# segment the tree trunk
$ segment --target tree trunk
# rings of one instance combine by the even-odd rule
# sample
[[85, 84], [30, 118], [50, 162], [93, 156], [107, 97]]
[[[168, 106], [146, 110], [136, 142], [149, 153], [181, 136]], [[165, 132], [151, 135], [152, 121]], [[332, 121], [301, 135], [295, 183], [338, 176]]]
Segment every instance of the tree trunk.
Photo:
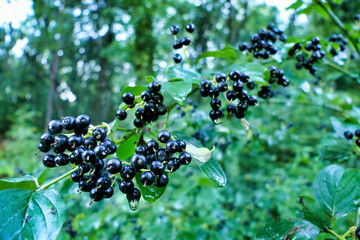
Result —
[[53, 112], [54, 104], [54, 98], [56, 93], [57, 81], [57, 76], [59, 61], [59, 57], [57, 53], [57, 51], [55, 51], [54, 58], [51, 64], [51, 70], [50, 79], [51, 83], [50, 85], [48, 98], [47, 103], [47, 110], [45, 122], [44, 131], [45, 133], [47, 130], [47, 125], [50, 120], [51, 120]]

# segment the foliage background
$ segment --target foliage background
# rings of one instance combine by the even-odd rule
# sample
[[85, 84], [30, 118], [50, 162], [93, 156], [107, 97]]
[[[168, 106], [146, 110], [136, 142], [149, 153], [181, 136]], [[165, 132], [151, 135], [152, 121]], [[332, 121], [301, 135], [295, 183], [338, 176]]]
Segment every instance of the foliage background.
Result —
[[[271, 21], [279, 25], [294, 42], [312, 38], [316, 32], [322, 39], [327, 39], [331, 34], [341, 32], [328, 17], [314, 7], [306, 11], [307, 21], [298, 21], [299, 15], [290, 9], [289, 19], [284, 19], [276, 7], [249, 0], [237, 1], [154, 1], [93, 0], [85, 1], [42, 1], [33, 1], [34, 14], [27, 17], [19, 28], [14, 28], [11, 23], [0, 27], [0, 178], [11, 178], [42, 171], [41, 155], [35, 157], [38, 139], [50, 119], [70, 115], [89, 114], [94, 124], [112, 121], [121, 100], [120, 93], [125, 86], [146, 84], [145, 76], [155, 76], [162, 80], [167, 68], [173, 65], [172, 37], [169, 33], [169, 26], [174, 23], [183, 26], [190, 22], [195, 23], [194, 43], [190, 51], [192, 60], [205, 51], [223, 48], [227, 43], [236, 48], [238, 43], [249, 40], [250, 35], [265, 27]], [[280, 89], [275, 99], [260, 102], [260, 107], [253, 110], [247, 119], [253, 127], [249, 132], [235, 119], [220, 126], [213, 125], [207, 117], [209, 109], [208, 102], [195, 95], [192, 100], [200, 104], [197, 112], [193, 113], [189, 104], [171, 114], [169, 129], [200, 135], [204, 144], [210, 149], [215, 145], [214, 158], [220, 162], [228, 177], [228, 184], [224, 189], [214, 188], [201, 171], [193, 164], [172, 175], [169, 186], [163, 197], [154, 203], [141, 202], [141, 209], [135, 213], [129, 210], [125, 197], [117, 191], [114, 198], [89, 206], [89, 197], [84, 194], [76, 194], [77, 187], [67, 180], [56, 186], [66, 200], [68, 219], [63, 228], [59, 239], [254, 239], [257, 233], [271, 220], [297, 218], [300, 214], [298, 203], [299, 195], [312, 195], [312, 182], [319, 171], [330, 163], [339, 163], [345, 167], [359, 167], [358, 158], [349, 151], [341, 151], [334, 157], [325, 157], [324, 146], [341, 146], [341, 140], [335, 136], [329, 117], [337, 117], [349, 127], [359, 126], [359, 104], [358, 61], [349, 59], [343, 67], [354, 76], [332, 70], [325, 64], [318, 66], [322, 78], [317, 79], [305, 71], [295, 71], [295, 60], [288, 60], [277, 64], [291, 81], [291, 86], [285, 91]], [[329, 3], [342, 21], [350, 28], [357, 27], [356, 39], [359, 39], [359, 23], [354, 23], [353, 17], [360, 6], [358, 1], [335, 1]], [[207, 59], [200, 63], [208, 69], [222, 69], [231, 63], [226, 60]], [[354, 224], [355, 214], [336, 225], [341, 232]], [[13, 50], [19, 41], [27, 42], [21, 55], [16, 55]], [[49, 178], [59, 175], [67, 170], [56, 169], [46, 172]], [[188, 110], [183, 118], [178, 118], [182, 110]], [[237, 59], [247, 59], [239, 51]], [[303, 6], [311, 6], [311, 2], [305, 2]]]

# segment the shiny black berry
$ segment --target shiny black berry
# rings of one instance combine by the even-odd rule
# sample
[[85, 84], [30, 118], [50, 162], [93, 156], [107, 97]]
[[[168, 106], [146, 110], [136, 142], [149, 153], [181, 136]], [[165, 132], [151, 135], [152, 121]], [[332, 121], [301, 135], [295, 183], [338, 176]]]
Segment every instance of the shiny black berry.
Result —
[[147, 148], [144, 146], [137, 146], [135, 150], [136, 154], [145, 155], [147, 154]]
[[120, 160], [116, 158], [112, 158], [112, 159], [107, 160], [105, 167], [108, 172], [112, 174], [116, 174], [120, 172], [121, 172], [122, 166], [122, 164]]
[[182, 153], [179, 157], [180, 164], [184, 165], [188, 165], [191, 161], [192, 159], [191, 155], [187, 152], [183, 152], [185, 153]]
[[191, 39], [189, 37], [185, 37], [181, 39], [181, 43], [183, 46], [187, 46], [191, 44]]
[[60, 153], [56, 155], [55, 158], [55, 163], [60, 166], [63, 166], [68, 164], [69, 162], [69, 156], [67, 154], [63, 153]]
[[171, 137], [171, 133], [169, 131], [165, 130], [161, 130], [158, 134], [157, 136], [158, 140], [162, 143], [165, 143], [169, 141]]
[[63, 128], [61, 121], [57, 120], [51, 120], [48, 125], [48, 129], [49, 133], [54, 135], [62, 132]]
[[186, 27], [186, 31], [190, 33], [193, 33], [195, 29], [195, 25], [191, 23], [189, 24], [187, 24]]
[[118, 120], [125, 120], [127, 116], [127, 112], [125, 110], [119, 109], [116, 111], [116, 116]]
[[148, 84], [148, 89], [150, 92], [150, 93], [154, 94], [158, 93], [161, 89], [161, 85], [155, 81], [152, 82]]
[[168, 176], [164, 174], [160, 176], [157, 178], [156, 186], [159, 187], [164, 187], [168, 184], [169, 180]]
[[152, 140], [150, 140], [147, 144], [147, 151], [150, 153], [154, 153], [158, 150], [159, 146], [159, 145], [156, 141]]
[[178, 49], [182, 48], [182, 42], [179, 40], [175, 40], [173, 43], [173, 47], [175, 50]]
[[153, 161], [151, 164], [151, 171], [156, 175], [162, 175], [165, 169], [165, 167], [162, 163], [161, 161], [155, 160], [157, 161]]
[[131, 165], [134, 169], [138, 170], [143, 169], [145, 169], [147, 165], [147, 163], [146, 159], [144, 155], [136, 154], [134, 154], [131, 159]]
[[168, 161], [167, 166], [167, 167], [170, 172], [174, 172], [179, 169], [181, 164], [179, 159], [175, 158], [172, 158]]
[[345, 138], [349, 140], [351, 140], [353, 137], [353, 133], [349, 131], [345, 131], [344, 134]]
[[360, 138], [360, 129], [356, 129], [358, 130], [355, 130], [355, 136]]
[[90, 149], [87, 150], [86, 150], [82, 153], [82, 157], [83, 161], [89, 163], [93, 163], [91, 164], [95, 163], [97, 158], [96, 159], [96, 155], [94, 151]]
[[123, 193], [128, 194], [126, 193], [131, 193], [133, 191], [134, 187], [134, 183], [131, 181], [124, 181], [120, 182], [119, 186], [119, 190]]
[[218, 83], [223, 82], [225, 82], [227, 78], [226, 74], [222, 73], [217, 73], [215, 78]]
[[38, 145], [39, 152], [40, 151], [45, 153], [51, 150], [51, 146], [49, 145], [45, 145], [41, 143]]
[[93, 149], [97, 146], [97, 142], [95, 138], [91, 137], [86, 137], [88, 138], [83, 139], [83, 144], [84, 148], [89, 149]]
[[134, 188], [132, 192], [127, 194], [126, 196], [129, 202], [134, 201], [134, 200], [139, 201], [141, 197], [141, 192], [136, 188]]
[[155, 174], [151, 171], [146, 171], [141, 174], [140, 179], [141, 182], [144, 186], [148, 186], [153, 184], [155, 180]]
[[55, 138], [52, 134], [48, 133], [43, 134], [40, 138], [40, 143], [44, 145], [51, 145], [53, 142], [54, 144]]
[[109, 153], [105, 146], [103, 145], [99, 145], [95, 147], [94, 150], [96, 157], [100, 159], [103, 159], [107, 157]]
[[180, 63], [182, 61], [182, 57], [181, 54], [177, 53], [175, 53], [173, 57], [173, 59], [175, 63]]
[[229, 78], [234, 81], [236, 81], [240, 79], [240, 72], [237, 70], [231, 70], [229, 73]]
[[170, 153], [175, 153], [177, 152], [179, 148], [178, 147], [177, 141], [171, 140], [172, 141], [168, 141], [166, 144], [165, 152], [166, 150], [166, 152], [172, 154]]
[[129, 92], [125, 92], [122, 96], [122, 99], [125, 104], [129, 105], [133, 105], [134, 103], [135, 98], [133, 94]]
[[130, 181], [135, 177], [136, 171], [134, 168], [128, 165], [127, 165], [123, 166], [123, 167], [121, 171], [121, 176], [124, 181], [128, 182]]
[[228, 89], [228, 84], [226, 82], [220, 81], [222, 82], [219, 82], [217, 87], [220, 92], [226, 92]]
[[85, 114], [81, 115], [80, 115], [75, 119], [76, 127], [80, 129], [85, 129], [89, 126], [91, 122], [91, 118], [87, 115], [83, 115]]
[[164, 161], [168, 161], [169, 157], [169, 156], [165, 149], [159, 149], [156, 153], [156, 157], [159, 161], [164, 162]]
[[64, 129], [68, 130], [72, 130], [74, 129], [76, 125], [75, 120], [75, 118], [71, 116], [66, 116], [68, 117], [64, 117], [62, 120], [62, 125]]
[[46, 167], [53, 168], [51, 167], [56, 167], [55, 156], [53, 155], [46, 155], [45, 157], [44, 155], [43, 161], [43, 165]]
[[179, 32], [179, 28], [178, 25], [174, 25], [176, 24], [170, 26], [170, 30], [173, 35], [175, 35]]
[[178, 152], [182, 152], [185, 151], [186, 147], [186, 142], [182, 140], [177, 140], [178, 148]]
[[107, 135], [107, 131], [103, 128], [96, 128], [92, 133], [93, 138], [94, 138], [98, 141], [104, 141]]
[[108, 188], [104, 190], [104, 194], [105, 198], [111, 198], [113, 196], [114, 192], [113, 188], [111, 187]]

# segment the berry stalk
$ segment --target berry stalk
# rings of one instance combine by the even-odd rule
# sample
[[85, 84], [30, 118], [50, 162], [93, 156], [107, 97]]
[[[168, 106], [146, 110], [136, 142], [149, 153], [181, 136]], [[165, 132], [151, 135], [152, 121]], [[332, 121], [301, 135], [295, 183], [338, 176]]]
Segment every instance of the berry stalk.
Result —
[[48, 188], [58, 182], [70, 176], [71, 174], [79, 169], [78, 165], [77, 167], [76, 167], [59, 177], [50, 182], [39, 187], [36, 191], [39, 191], [44, 190]]

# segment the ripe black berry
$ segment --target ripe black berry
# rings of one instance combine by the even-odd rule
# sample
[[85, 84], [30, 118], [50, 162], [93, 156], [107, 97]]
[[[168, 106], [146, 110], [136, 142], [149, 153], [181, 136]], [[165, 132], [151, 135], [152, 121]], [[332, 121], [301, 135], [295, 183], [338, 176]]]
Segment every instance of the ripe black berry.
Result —
[[152, 99], [151, 93], [148, 91], [146, 90], [141, 93], [141, 98], [143, 101], [148, 102]]
[[215, 87], [211, 87], [209, 91], [209, 96], [212, 98], [217, 98], [219, 95], [219, 89]]
[[178, 152], [182, 152], [185, 151], [186, 147], [186, 142], [182, 140], [177, 140], [178, 148]]
[[158, 140], [162, 143], [165, 143], [169, 141], [171, 137], [171, 133], [169, 131], [165, 130], [161, 130], [158, 134], [157, 136]]
[[173, 47], [175, 50], [178, 49], [182, 48], [182, 42], [179, 40], [175, 40], [173, 43]]
[[227, 74], [221, 73], [217, 73], [215, 78], [218, 83], [223, 82], [225, 82], [227, 78], [226, 75]]
[[170, 172], [174, 172], [179, 169], [180, 165], [181, 165], [179, 160], [176, 158], [172, 158], [168, 161], [167, 166], [167, 167]]
[[358, 147], [360, 147], [360, 138], [358, 138], [358, 140], [357, 138], [355, 142]]
[[240, 72], [237, 70], [231, 70], [229, 73], [229, 78], [234, 81], [236, 81], [240, 79]]
[[55, 163], [60, 166], [63, 166], [68, 164], [69, 162], [69, 156], [67, 154], [63, 153], [60, 153], [56, 155], [55, 158]]
[[92, 136], [98, 141], [104, 141], [107, 135], [107, 131], [103, 128], [97, 128], [92, 132]]
[[175, 53], [173, 57], [173, 59], [175, 63], [180, 63], [182, 61], [182, 57], [181, 54], [177, 53]]
[[104, 190], [110, 187], [112, 182], [110, 178], [105, 176], [103, 177], [101, 177], [97, 179], [96, 183], [96, 187], [98, 187], [100, 189]]
[[109, 153], [105, 146], [101, 145], [99, 145], [95, 147], [94, 150], [96, 157], [100, 158], [98, 159], [102, 159], [106, 158]]
[[353, 133], [349, 131], [345, 131], [344, 134], [345, 138], [349, 140], [351, 140], [353, 137]]
[[111, 187], [108, 188], [104, 190], [104, 194], [105, 198], [111, 198], [113, 196], [114, 192], [113, 188]]
[[64, 129], [68, 130], [72, 130], [74, 129], [76, 125], [75, 120], [75, 118], [71, 116], [66, 116], [68, 117], [64, 117], [62, 120], [62, 125]]
[[133, 123], [136, 128], [142, 128], [144, 125], [144, 123], [141, 119], [135, 118]]
[[225, 82], [221, 81], [220, 83], [219, 81], [217, 88], [218, 88], [220, 92], [226, 92], [228, 89], [228, 84]]
[[176, 24], [170, 26], [170, 30], [173, 35], [175, 35], [179, 32], [179, 28], [178, 25], [174, 25]]
[[84, 129], [88, 127], [89, 127], [89, 126], [91, 122], [91, 118], [87, 115], [83, 115], [85, 114], [81, 115], [80, 115], [75, 119], [76, 127], [80, 129]]
[[210, 80], [206, 79], [204, 79], [203, 81], [202, 79], [201, 85], [201, 89], [208, 90], [210, 90], [211, 86], [211, 84]]
[[228, 92], [227, 90], [226, 97], [228, 101], [234, 101], [237, 97], [237, 93], [233, 90], [229, 90]]
[[125, 120], [127, 116], [127, 112], [125, 110], [119, 109], [116, 111], [116, 116], [118, 120]]
[[169, 155], [167, 153], [165, 149], [159, 149], [156, 153], [156, 157], [159, 161], [163, 162], [168, 160], [169, 159]]
[[151, 92], [149, 93], [155, 94], [159, 92], [161, 88], [161, 85], [155, 81], [152, 82], [148, 84], [148, 90]]
[[164, 187], [168, 184], [169, 180], [168, 176], [164, 174], [160, 176], [157, 178], [156, 186], [159, 187]]
[[154, 94], [153, 97], [153, 102], [156, 104], [162, 104], [163, 100], [163, 95], [159, 94]]
[[137, 146], [135, 150], [136, 154], [145, 155], [147, 154], [147, 150], [145, 146]]
[[119, 185], [119, 190], [124, 193], [127, 194], [127, 193], [131, 193], [133, 191], [134, 187], [134, 183], [131, 181], [122, 181]]
[[240, 51], [245, 51], [247, 49], [247, 45], [244, 41], [243, 43], [240, 43], [238, 47]]
[[158, 114], [161, 115], [165, 115], [167, 111], [167, 109], [164, 105], [160, 104], [159, 104], [157, 108]]
[[247, 101], [248, 103], [248, 105], [253, 106], [257, 104], [258, 100], [256, 96], [254, 95], [250, 96], [249, 96]]
[[123, 102], [128, 105], [133, 105], [134, 103], [135, 98], [133, 94], [129, 92], [127, 92], [123, 94], [122, 97]]
[[237, 108], [235, 104], [231, 103], [227, 106], [227, 110], [226, 108], [227, 112], [229, 112], [230, 114], [234, 114], [235, 113]]
[[92, 199], [97, 202], [97, 201], [101, 201], [104, 197], [104, 192], [101, 190], [97, 188], [92, 188], [90, 191], [90, 195], [91, 199]]
[[48, 125], [48, 129], [49, 133], [54, 135], [55, 134], [61, 133], [63, 129], [63, 127], [61, 123], [61, 121], [57, 120], [51, 120]]
[[40, 138], [40, 143], [44, 145], [49, 145], [53, 143], [54, 143], [55, 139], [53, 135], [49, 133], [47, 133], [43, 134]]
[[56, 167], [55, 156], [53, 155], [46, 155], [45, 157], [44, 155], [43, 161], [43, 165], [46, 167], [53, 168], [51, 167]]
[[186, 27], [186, 31], [190, 33], [193, 33], [195, 29], [195, 25], [191, 23], [189, 24], [187, 24]]
[[355, 132], [355, 136], [360, 138], [360, 129], [357, 129]]
[[97, 146], [97, 142], [95, 138], [91, 137], [86, 137], [88, 138], [83, 139], [83, 144], [84, 148], [89, 149], [93, 149]]
[[185, 153], [182, 153], [179, 157], [180, 164], [184, 165], [188, 165], [191, 161], [192, 159], [191, 155], [187, 152], [183, 152]]
[[144, 186], [148, 186], [153, 184], [155, 180], [155, 174], [151, 171], [146, 171], [141, 174], [140, 179], [141, 182]]
[[185, 37], [181, 39], [181, 43], [183, 46], [187, 46], [191, 44], [191, 39], [189, 37]]
[[177, 141], [171, 140], [172, 141], [168, 141], [166, 144], [165, 152], [166, 151], [168, 153], [176, 153], [178, 150], [178, 146]]
[[82, 176], [81, 172], [79, 171], [74, 171], [71, 175], [71, 180], [74, 182], [79, 182], [81, 180]]
[[81, 136], [82, 135], [75, 134], [71, 136], [68, 139], [68, 144], [67, 148], [69, 151], [73, 151], [78, 147], [82, 145], [83, 140]]
[[38, 149], [42, 152], [47, 152], [51, 150], [51, 146], [49, 145], [45, 145], [41, 143], [38, 145]]
[[151, 164], [151, 171], [156, 175], [162, 175], [165, 169], [165, 167], [162, 163], [161, 161], [155, 160], [157, 161], [153, 161]]
[[134, 169], [138, 170], [143, 169], [145, 169], [147, 165], [147, 163], [146, 159], [144, 155], [136, 154], [134, 154], [131, 159], [131, 165]]
[[126, 165], [124, 166], [123, 167], [121, 171], [121, 176], [124, 181], [128, 182], [132, 180], [135, 176], [136, 172], [134, 168], [132, 166]]
[[211, 98], [210, 105], [211, 106], [213, 110], [217, 110], [221, 107], [221, 103], [220, 99], [216, 98], [212, 99]]
[[106, 163], [105, 167], [108, 172], [112, 174], [116, 174], [120, 172], [122, 168], [122, 164], [120, 160], [116, 158], [111, 158], [113, 159], [109, 159]]
[[233, 91], [235, 91], [237, 93], [241, 93], [243, 89], [243, 83], [239, 80], [235, 81], [234, 80], [233, 87]]
[[90, 149], [87, 150], [86, 150], [82, 153], [82, 157], [83, 161], [88, 163], [92, 163], [92, 164], [96, 162], [96, 155], [94, 151]]
[[150, 140], [147, 144], [147, 151], [150, 153], [154, 153], [158, 150], [159, 146], [157, 142], [153, 140]]

